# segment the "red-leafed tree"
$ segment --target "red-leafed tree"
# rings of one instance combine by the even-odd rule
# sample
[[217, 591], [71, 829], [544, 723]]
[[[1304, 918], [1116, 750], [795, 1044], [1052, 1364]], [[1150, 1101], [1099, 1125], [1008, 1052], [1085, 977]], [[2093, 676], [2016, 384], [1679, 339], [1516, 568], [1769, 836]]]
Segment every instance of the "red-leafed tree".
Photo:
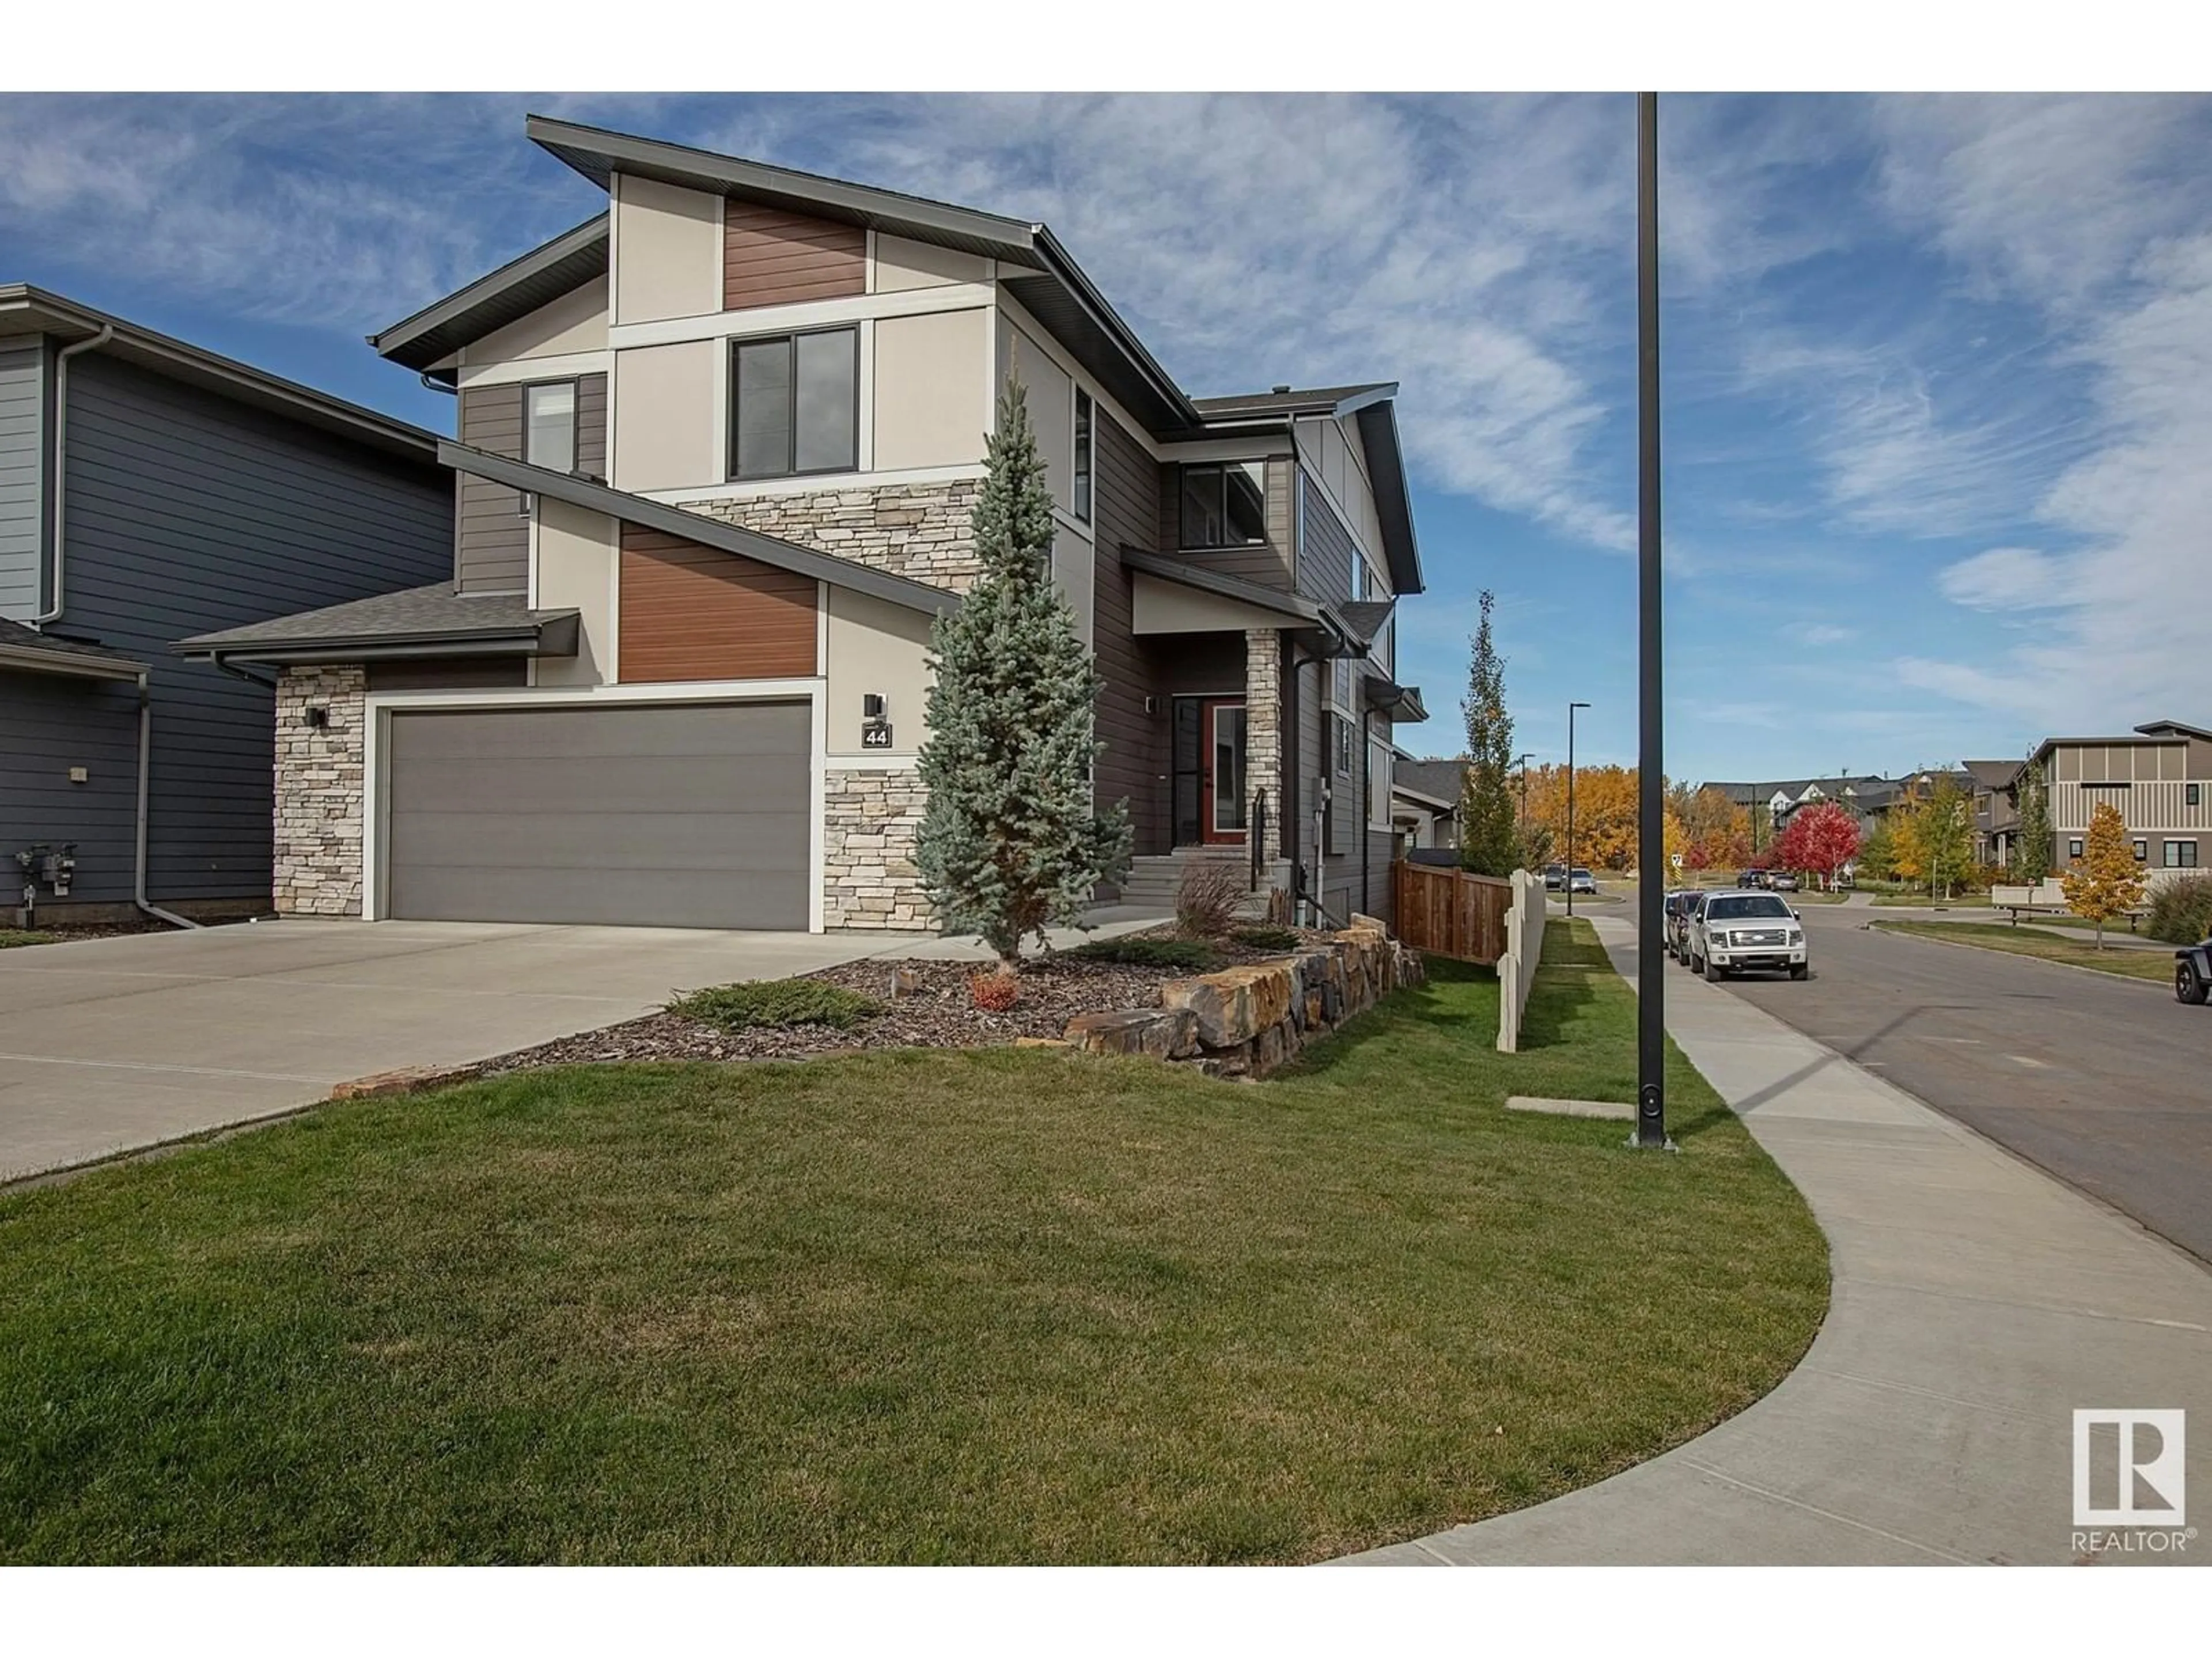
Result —
[[1774, 846], [1772, 860], [1785, 869], [1815, 872], [1832, 882], [1837, 870], [1854, 858], [1859, 848], [1860, 833], [1853, 816], [1837, 802], [1822, 802], [1796, 811]]

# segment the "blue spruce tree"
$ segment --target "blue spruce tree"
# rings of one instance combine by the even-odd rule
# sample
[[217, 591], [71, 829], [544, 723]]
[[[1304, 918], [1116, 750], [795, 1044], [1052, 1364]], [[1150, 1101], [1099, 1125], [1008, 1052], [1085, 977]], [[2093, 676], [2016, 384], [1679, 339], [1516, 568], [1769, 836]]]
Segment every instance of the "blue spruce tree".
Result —
[[1077, 923], [1094, 887], [1127, 872], [1131, 838], [1125, 801], [1102, 819], [1093, 811], [1091, 769], [1103, 747], [1095, 738], [1094, 712], [1101, 679], [1049, 575], [1055, 520], [1020, 380], [1010, 374], [987, 450], [987, 474], [971, 517], [981, 572], [957, 611], [939, 617], [932, 635], [933, 681], [927, 700], [928, 735], [920, 757], [920, 775], [929, 793], [917, 848], [921, 878], [947, 933], [976, 933], [998, 953], [1004, 973], [1017, 970], [1021, 941], [1053, 926]]

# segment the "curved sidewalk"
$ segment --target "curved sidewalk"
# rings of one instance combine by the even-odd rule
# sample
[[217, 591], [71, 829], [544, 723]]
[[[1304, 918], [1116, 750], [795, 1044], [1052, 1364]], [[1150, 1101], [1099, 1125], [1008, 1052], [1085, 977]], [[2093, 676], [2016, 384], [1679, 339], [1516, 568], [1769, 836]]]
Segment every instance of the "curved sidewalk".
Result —
[[[1668, 981], [1669, 1032], [1808, 1200], [1832, 1245], [1831, 1313], [1802, 1363], [1767, 1397], [1696, 1440], [1595, 1486], [1535, 1507], [1349, 1559], [1375, 1564], [1626, 1565], [2066, 1564], [2077, 1559], [2072, 1511], [2072, 1413], [2075, 1408], [2186, 1407], [2191, 1419], [2186, 1467], [2200, 1524], [2212, 1498], [2212, 1275], [2166, 1244], [1723, 990], [1680, 973]], [[1593, 921], [1618, 969], [1634, 983], [1634, 930], [1611, 918]], [[2160, 1563], [2212, 1561], [2212, 1540], [2189, 1539], [2182, 1554], [2135, 1558]]]

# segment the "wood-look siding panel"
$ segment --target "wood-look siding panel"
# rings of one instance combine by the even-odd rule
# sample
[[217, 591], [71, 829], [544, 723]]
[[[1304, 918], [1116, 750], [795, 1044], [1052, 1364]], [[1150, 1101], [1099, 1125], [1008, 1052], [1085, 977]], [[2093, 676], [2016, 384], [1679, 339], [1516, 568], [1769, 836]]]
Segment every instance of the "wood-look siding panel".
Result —
[[1170, 803], [1159, 775], [1166, 771], [1164, 719], [1146, 714], [1145, 700], [1158, 694], [1151, 655], [1132, 633], [1132, 579], [1119, 554], [1124, 544], [1147, 551], [1156, 549], [1161, 469], [1111, 416], [1101, 409], [1097, 414], [1096, 485], [1097, 556], [1094, 566], [1094, 652], [1104, 682], [1097, 707], [1097, 734], [1106, 747], [1096, 770], [1097, 802], [1103, 810], [1122, 799], [1128, 801], [1137, 854], [1146, 856], [1169, 851]]
[[861, 295], [866, 289], [866, 233], [864, 228], [732, 200], [725, 204], [724, 246], [724, 305], [731, 310]]
[[[520, 511], [517, 490], [463, 473], [456, 477], [455, 580], [463, 592], [516, 592], [527, 591], [529, 522]], [[461, 443], [514, 459], [521, 459], [523, 443], [523, 387], [518, 384], [463, 389], [459, 395], [459, 428]]]
[[578, 376], [576, 469], [590, 477], [604, 480], [607, 476], [607, 430], [608, 376], [602, 373]]
[[623, 683], [794, 678], [817, 673], [817, 585], [813, 580], [763, 563], [625, 523], [623, 527], [619, 594], [619, 672]]
[[[68, 634], [97, 639], [149, 665], [153, 700], [149, 889], [155, 902], [266, 897], [270, 884], [272, 698], [267, 690], [173, 655], [176, 640], [442, 580], [450, 573], [453, 533], [451, 477], [427, 454], [416, 462], [382, 454], [97, 352], [74, 360], [70, 383]], [[61, 722], [56, 757], [88, 765], [92, 783], [68, 786], [65, 768], [34, 801], [0, 781], [0, 846], [75, 839], [82, 848], [114, 848], [82, 859], [75, 897], [95, 903], [129, 900], [135, 815], [135, 701], [130, 695], [94, 695], [81, 685], [73, 697], [45, 703], [41, 720]]]

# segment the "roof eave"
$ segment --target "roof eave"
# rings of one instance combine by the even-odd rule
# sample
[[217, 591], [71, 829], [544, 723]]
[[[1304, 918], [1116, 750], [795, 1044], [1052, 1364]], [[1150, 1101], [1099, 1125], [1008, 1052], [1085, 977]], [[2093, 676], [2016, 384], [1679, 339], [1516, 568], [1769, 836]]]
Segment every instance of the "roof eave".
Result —
[[[603, 212], [562, 234], [407, 318], [366, 337], [379, 354], [404, 366], [429, 373], [431, 366], [468, 341], [451, 338], [447, 331], [463, 326], [470, 312], [496, 306], [502, 296], [574, 261], [580, 272], [568, 291], [593, 279], [588, 256], [596, 246], [599, 270], [605, 270], [611, 214]], [[477, 338], [516, 319], [502, 316], [471, 337]], [[530, 309], [558, 295], [538, 298]]]
[[1376, 483], [1375, 500], [1394, 592], [1401, 595], [1425, 590], [1411, 502], [1392, 399], [1383, 398], [1363, 406], [1356, 416], [1371, 477]]
[[148, 666], [133, 659], [58, 650], [41, 650], [34, 647], [0, 645], [0, 669], [66, 677], [115, 680], [137, 680], [149, 672]]
[[224, 641], [186, 640], [172, 647], [178, 654], [191, 660], [270, 665], [483, 656], [562, 657], [575, 655], [580, 631], [580, 612], [570, 610], [542, 613], [526, 624], [461, 629], [424, 629], [413, 631]]
[[441, 441], [438, 458], [452, 469], [522, 491], [546, 495], [591, 511], [874, 597], [910, 611], [933, 615], [956, 611], [961, 603], [957, 594], [763, 533], [625, 492], [580, 476], [535, 466], [450, 441]]
[[90, 339], [111, 327], [114, 335], [101, 354], [112, 354], [185, 383], [200, 386], [260, 408], [272, 410], [415, 460], [427, 460], [434, 450], [437, 436], [427, 430], [27, 284], [0, 284], [0, 332], [12, 331], [11, 313], [20, 314], [25, 331]]

